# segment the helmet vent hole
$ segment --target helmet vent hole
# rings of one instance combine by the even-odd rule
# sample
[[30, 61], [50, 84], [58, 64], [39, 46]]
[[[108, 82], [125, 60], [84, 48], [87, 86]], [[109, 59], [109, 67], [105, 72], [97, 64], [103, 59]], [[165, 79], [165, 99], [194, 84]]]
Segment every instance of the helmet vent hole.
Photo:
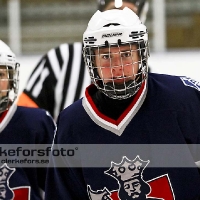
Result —
[[105, 44], [105, 46], [108, 47], [109, 45], [108, 41], [106, 39]]
[[115, 26], [119, 26], [121, 24], [115, 23], [110, 23], [103, 26], [104, 27]]
[[122, 43], [120, 39], [118, 39], [118, 45], [122, 45], [120, 44]]

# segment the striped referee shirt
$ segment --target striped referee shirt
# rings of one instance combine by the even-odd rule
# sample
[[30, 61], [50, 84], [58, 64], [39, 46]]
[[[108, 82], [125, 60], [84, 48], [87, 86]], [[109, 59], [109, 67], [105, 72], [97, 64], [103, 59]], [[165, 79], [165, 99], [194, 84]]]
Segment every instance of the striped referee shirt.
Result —
[[[33, 107], [30, 105], [26, 105], [30, 102], [35, 103], [35, 107], [39, 107], [48, 110], [51, 114], [54, 119], [56, 119], [61, 110], [68, 106], [83, 96], [86, 87], [90, 84], [91, 80], [88, 72], [86, 68], [82, 54], [82, 50], [83, 46], [81, 42], [77, 42], [72, 44], [65, 43], [56, 48], [54, 48], [47, 52], [41, 59], [33, 71], [29, 78], [25, 88], [19, 99], [18, 105], [27, 106]], [[26, 101], [25, 105], [21, 100], [24, 96], [31, 101]]]

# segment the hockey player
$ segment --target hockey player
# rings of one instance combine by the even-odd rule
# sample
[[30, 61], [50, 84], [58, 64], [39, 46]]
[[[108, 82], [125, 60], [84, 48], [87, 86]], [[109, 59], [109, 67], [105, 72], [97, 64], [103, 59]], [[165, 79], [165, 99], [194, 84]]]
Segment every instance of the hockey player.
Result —
[[87, 28], [83, 35], [84, 48], [83, 53], [92, 83], [85, 91], [85, 96], [62, 111], [58, 118], [58, 128], [54, 144], [60, 146], [70, 144], [77, 145], [75, 157], [61, 158], [58, 163], [53, 157], [54, 168], [48, 168], [46, 191], [46, 200], [63, 199], [99, 200], [158, 199], [186, 200], [191, 199], [200, 200], [200, 175], [198, 169], [198, 164], [200, 160], [200, 149], [198, 145], [200, 141], [200, 87], [198, 83], [186, 77], [182, 77], [148, 73], [148, 59], [149, 55], [148, 38], [146, 27], [142, 24], [137, 15], [128, 8], [121, 10], [114, 9], [103, 12], [97, 11], [90, 20]]
[[[17, 106], [15, 101], [17, 96], [19, 77], [19, 65], [16, 61], [15, 55], [11, 50], [4, 42], [0, 40], [0, 142], [1, 146], [0, 151], [0, 199], [5, 200], [39, 200], [43, 199], [42, 192], [40, 191], [44, 190], [46, 174], [46, 169], [48, 162], [38, 168], [34, 160], [37, 158], [37, 154], [32, 156], [24, 157], [19, 156], [20, 151], [16, 150], [17, 146], [21, 151], [24, 146], [31, 149], [31, 144], [35, 146], [41, 144], [44, 146], [52, 143], [55, 129], [55, 125], [51, 116], [44, 110], [37, 108], [30, 108]], [[26, 166], [27, 157], [33, 164]]]
[[[19, 98], [18, 105], [32, 107], [39, 107], [48, 110], [55, 120], [59, 113], [59, 112], [72, 103], [77, 100], [84, 95], [85, 88], [90, 84], [90, 78], [87, 72], [82, 55], [82, 42], [76, 42], [72, 44], [66, 43], [62, 44], [58, 47], [52, 49], [45, 54], [38, 63], [30, 76], [25, 88]], [[124, 0], [123, 3], [136, 11], [139, 15], [144, 21], [146, 19], [146, 15], [148, 8], [148, 0]], [[114, 8], [114, 0], [97, 0], [98, 8], [102, 11], [106, 9], [110, 9]]]

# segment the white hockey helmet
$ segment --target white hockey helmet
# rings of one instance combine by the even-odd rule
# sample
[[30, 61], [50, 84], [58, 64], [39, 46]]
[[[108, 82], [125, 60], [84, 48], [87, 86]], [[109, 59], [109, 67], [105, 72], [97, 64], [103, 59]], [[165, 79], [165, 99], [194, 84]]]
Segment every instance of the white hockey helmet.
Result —
[[[120, 100], [128, 98], [132, 96], [139, 90], [141, 86], [143, 81], [147, 78], [148, 66], [148, 59], [149, 55], [148, 46], [148, 36], [146, 26], [142, 24], [137, 15], [133, 11], [128, 8], [125, 8], [122, 10], [115, 9], [102, 12], [98, 11], [94, 14], [89, 22], [86, 30], [83, 35], [83, 41], [84, 45], [83, 49], [83, 53], [86, 65], [87, 65], [91, 79], [98, 89], [111, 98]], [[124, 75], [120, 78], [124, 80], [124, 83], [120, 84], [115, 84], [116, 79], [113, 75], [106, 84], [104, 81], [106, 79], [101, 78], [98, 72], [104, 67], [100, 66], [96, 66], [95, 61], [96, 56], [97, 56], [95, 52], [100, 52], [100, 49], [107, 48], [118, 47], [118, 52], [121, 56], [124, 53], [119, 50], [122, 45], [128, 45], [131, 59], [129, 64], [132, 68], [133, 73], [128, 77]], [[136, 50], [138, 54], [139, 59], [137, 63], [139, 67], [138, 72], [134, 75], [134, 66], [136, 63], [133, 59], [132, 55], [133, 53], [133, 46], [136, 46]], [[123, 73], [126, 66], [121, 59], [121, 62], [119, 66], [123, 68]], [[108, 52], [108, 56], [111, 62], [112, 55]], [[99, 57], [106, 56], [98, 54]], [[110, 69], [112, 69], [113, 65], [110, 65]]]
[[[145, 23], [147, 15], [149, 8], [149, 0], [121, 0], [124, 2], [128, 2], [132, 4], [134, 4], [134, 7], [135, 5], [137, 9], [137, 13], [136, 13], [139, 17], [142, 22]], [[114, 3], [117, 0], [97, 0], [98, 8], [98, 10], [102, 11], [106, 11], [104, 10], [107, 9], [108, 4], [112, 2]]]
[[19, 63], [16, 62], [16, 58], [15, 55], [7, 45], [1, 40], [0, 41], [0, 84], [6, 81], [8, 82], [8, 87], [6, 88], [1, 88], [2, 87], [1, 84], [0, 85], [0, 113], [8, 109], [12, 104], [17, 97], [19, 82]]

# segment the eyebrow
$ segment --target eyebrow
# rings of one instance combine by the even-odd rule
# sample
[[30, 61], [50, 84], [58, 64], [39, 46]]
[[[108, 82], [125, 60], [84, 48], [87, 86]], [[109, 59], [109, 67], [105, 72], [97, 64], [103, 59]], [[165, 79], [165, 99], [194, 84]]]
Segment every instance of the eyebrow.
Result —
[[[105, 52], [102, 48], [102, 51], [101, 49], [98, 51], [102, 54], [104, 54], [113, 53], [110, 51], [105, 50]], [[125, 49], [122, 50], [120, 49], [119, 53], [120, 52], [124, 53], [135, 49], [129, 48]], [[118, 51], [116, 52], [112, 52], [114, 53], [118, 53]]]

